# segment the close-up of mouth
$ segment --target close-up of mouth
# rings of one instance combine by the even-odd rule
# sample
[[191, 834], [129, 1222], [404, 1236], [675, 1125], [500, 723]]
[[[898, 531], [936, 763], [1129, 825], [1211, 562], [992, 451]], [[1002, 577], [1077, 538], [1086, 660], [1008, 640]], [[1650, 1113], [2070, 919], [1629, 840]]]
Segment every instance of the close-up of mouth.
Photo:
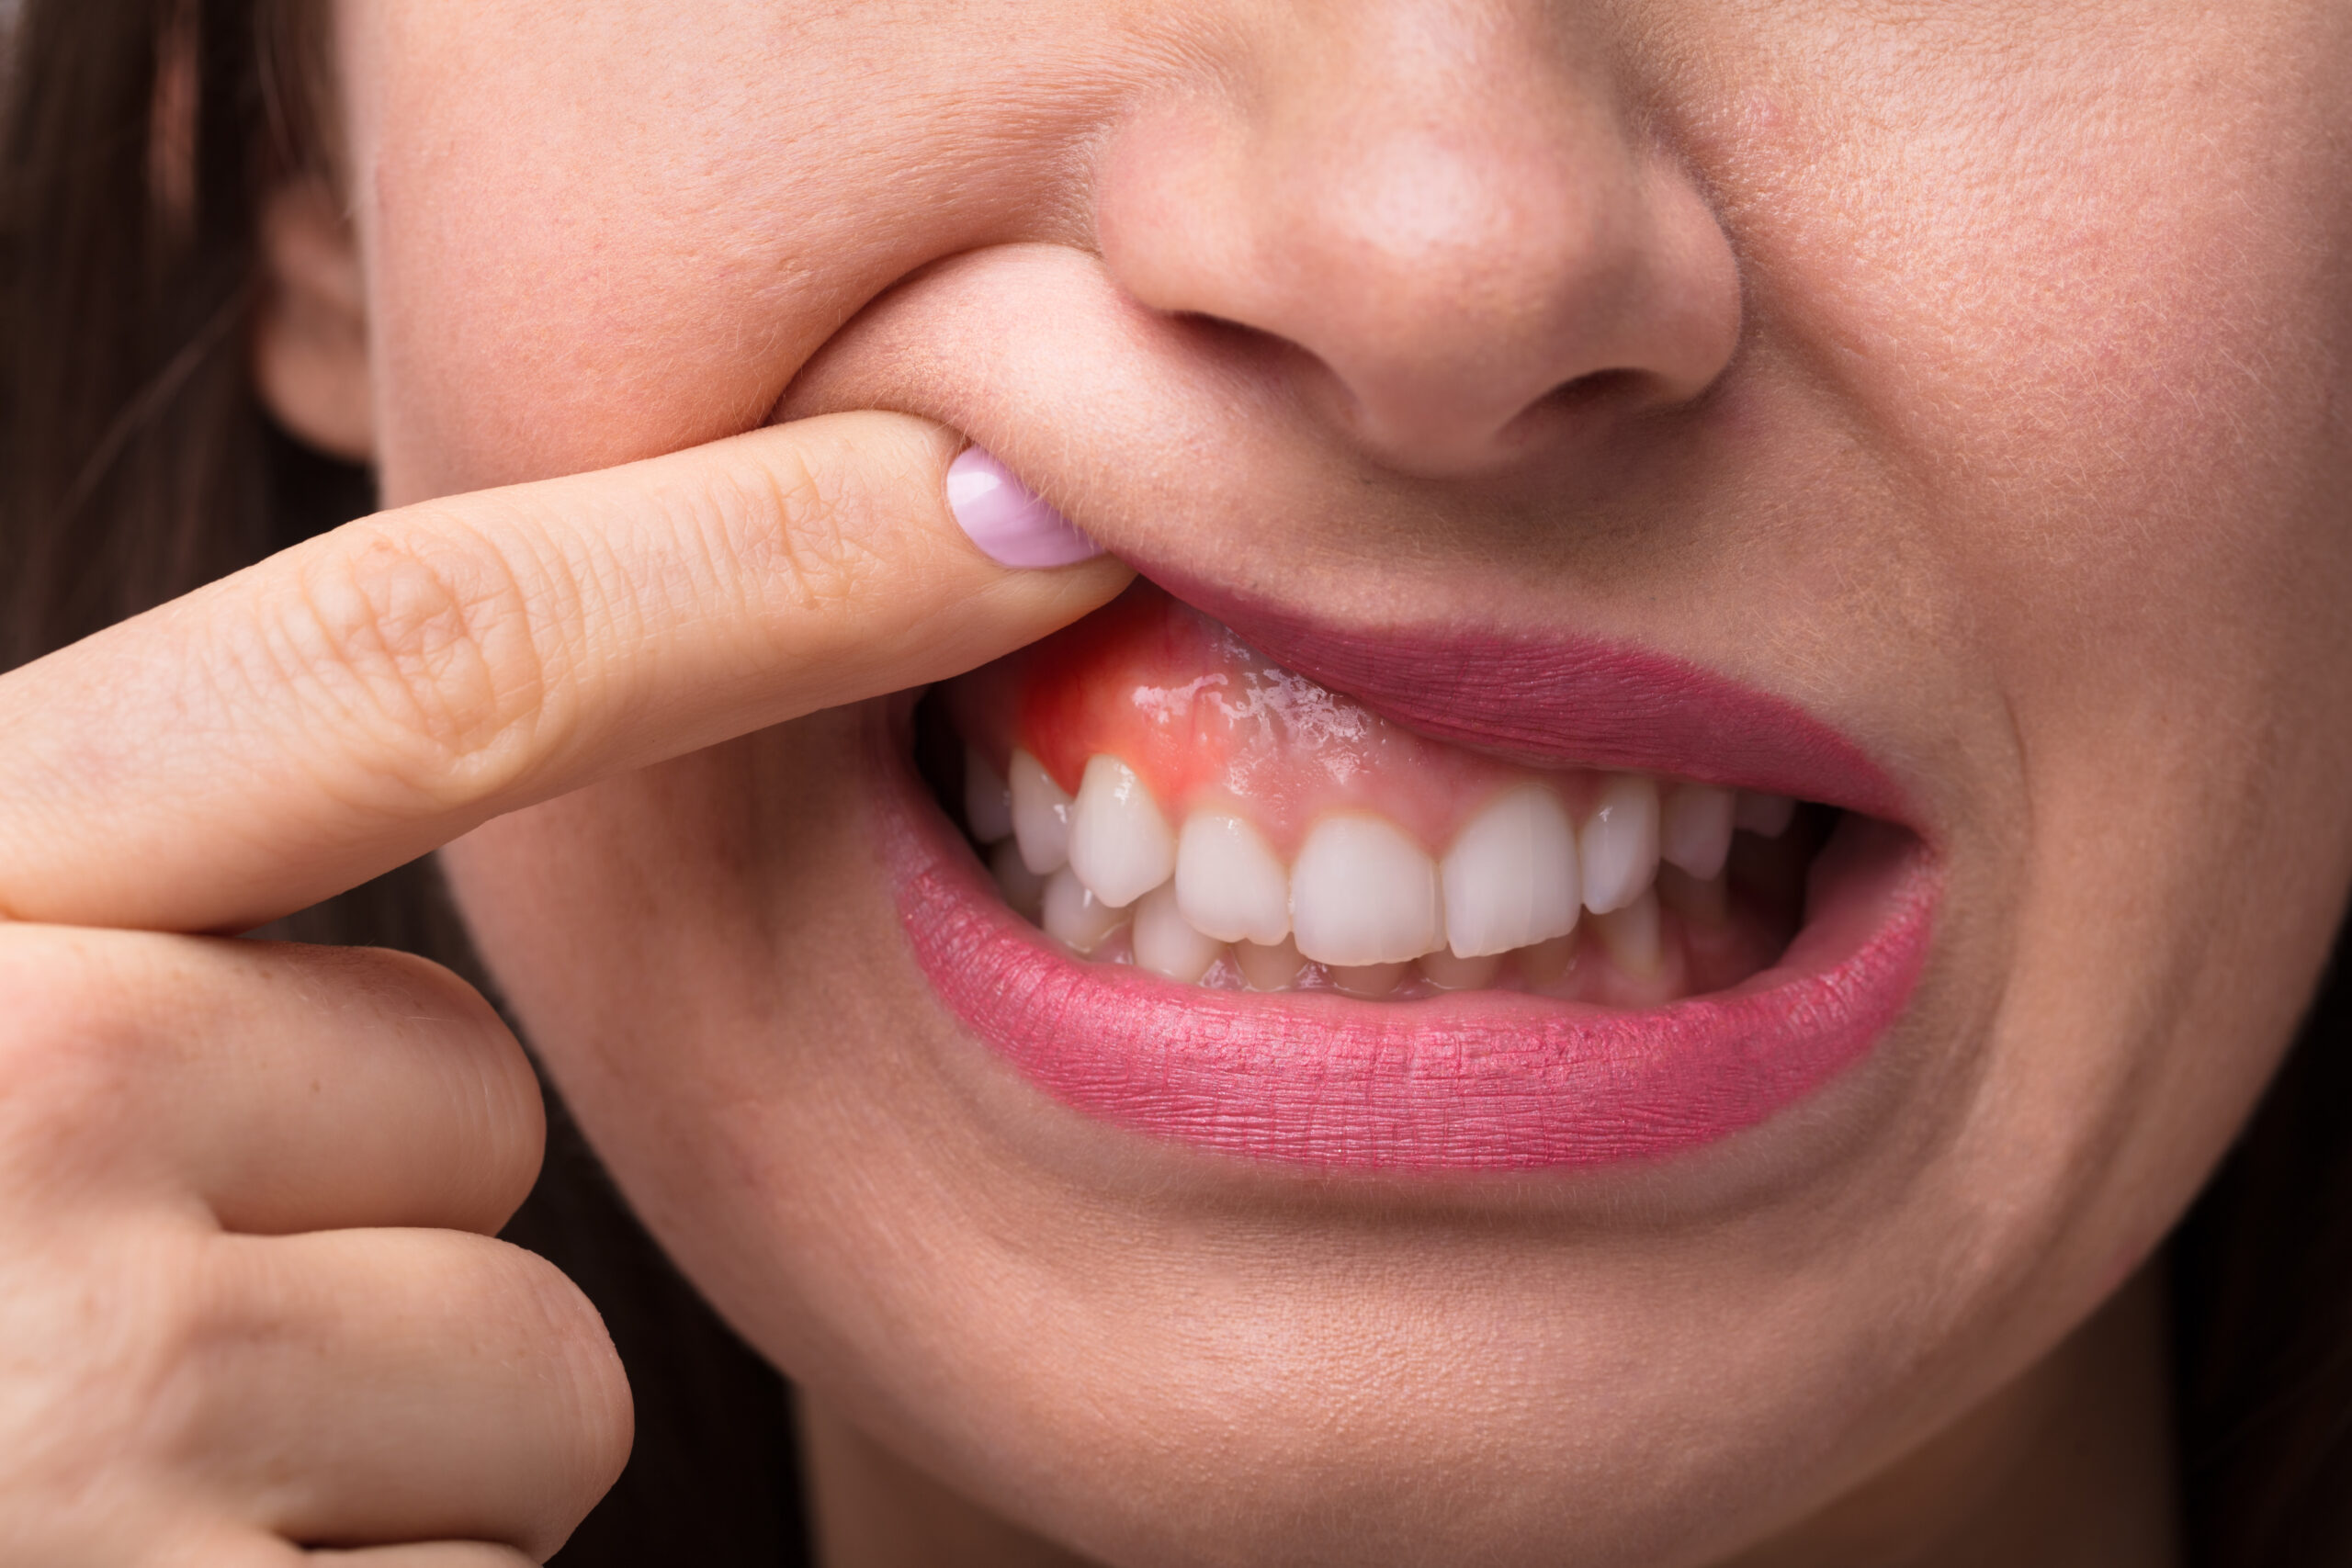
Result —
[[[1131, 1130], [1250, 1159], [1342, 1169], [1518, 1170], [1617, 1166], [1696, 1149], [1769, 1119], [1863, 1058], [1902, 1011], [1923, 965], [1936, 898], [1935, 859], [1884, 775], [1843, 738], [1782, 703], [1663, 659], [1516, 641], [1437, 650], [1421, 639], [1343, 637], [1239, 607], [1223, 620], [1147, 581], [1061, 633], [924, 694], [896, 739], [904, 808], [885, 818], [902, 922], [936, 991], [968, 1027], [1057, 1100]], [[1494, 693], [1498, 649], [1546, 699], [1480, 705], [1447, 697], [1457, 682]], [[1237, 619], [1294, 652], [1285, 664], [1240, 633]]]

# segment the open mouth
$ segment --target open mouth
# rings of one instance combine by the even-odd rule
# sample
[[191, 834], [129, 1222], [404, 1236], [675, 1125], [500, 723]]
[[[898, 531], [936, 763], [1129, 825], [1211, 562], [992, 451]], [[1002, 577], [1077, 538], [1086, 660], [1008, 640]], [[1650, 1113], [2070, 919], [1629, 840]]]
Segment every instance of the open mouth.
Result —
[[[1924, 959], [1933, 881], [1919, 836], [1862, 808], [1894, 793], [1867, 763], [1821, 768], [1818, 726], [1772, 712], [1717, 725], [1730, 765], [1710, 767], [1702, 733], [1694, 768], [1578, 765], [1558, 755], [1590, 735], [1544, 735], [1525, 706], [1485, 722], [1466, 705], [1384, 713], [1269, 658], [1224, 623], [1144, 584], [1064, 632], [929, 693], [912, 715], [920, 782], [891, 844], [904, 921], [933, 985], [965, 1021], [1066, 1103], [1130, 1127], [1249, 1156], [1337, 1167], [1459, 1169], [1586, 1166], [1667, 1156], [1760, 1122], [1863, 1055], [1901, 1010]], [[1804, 799], [1785, 786], [1811, 766], [1822, 785]], [[1425, 708], [1443, 679], [1410, 685]]]

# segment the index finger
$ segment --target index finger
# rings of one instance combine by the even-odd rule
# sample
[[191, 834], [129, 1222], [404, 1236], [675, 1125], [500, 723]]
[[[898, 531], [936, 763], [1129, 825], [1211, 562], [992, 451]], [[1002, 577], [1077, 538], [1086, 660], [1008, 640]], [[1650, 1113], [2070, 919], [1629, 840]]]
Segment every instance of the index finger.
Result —
[[602, 472], [453, 497], [364, 518], [0, 678], [0, 918], [181, 931], [246, 930], [382, 873], [507, 810], [803, 714], [955, 674], [1042, 636], [1116, 593], [1128, 573], [1108, 558], [1057, 570], [1007, 570], [980, 554], [948, 513], [944, 475], [960, 443], [936, 424], [865, 412], [803, 421]]

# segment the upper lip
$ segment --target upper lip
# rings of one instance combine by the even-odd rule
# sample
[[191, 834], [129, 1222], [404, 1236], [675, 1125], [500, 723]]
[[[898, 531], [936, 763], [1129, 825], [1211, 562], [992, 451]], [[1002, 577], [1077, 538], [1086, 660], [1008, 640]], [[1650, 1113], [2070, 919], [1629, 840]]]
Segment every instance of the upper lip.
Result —
[[1146, 574], [1177, 597], [1217, 618], [1269, 658], [1415, 731], [1536, 766], [1612, 766], [1800, 797], [1910, 825], [1904, 795], [1888, 773], [1854, 741], [1792, 703], [1668, 655], [1589, 637], [1462, 626], [1399, 625], [1360, 630], [1314, 618], [1304, 611], [1168, 569], [1146, 567]]

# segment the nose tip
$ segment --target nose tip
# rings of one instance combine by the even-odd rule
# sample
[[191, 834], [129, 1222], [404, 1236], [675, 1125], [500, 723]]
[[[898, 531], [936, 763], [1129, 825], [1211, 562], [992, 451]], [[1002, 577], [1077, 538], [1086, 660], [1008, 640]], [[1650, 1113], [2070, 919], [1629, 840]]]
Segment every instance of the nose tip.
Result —
[[1110, 272], [1143, 305], [1238, 324], [1288, 344], [1290, 372], [1356, 444], [1385, 467], [1438, 476], [1504, 465], [1582, 408], [1657, 406], [1697, 396], [1728, 364], [1739, 333], [1739, 279], [1730, 243], [1688, 174], [1630, 133], [1594, 85], [1521, 62], [1415, 78], [1413, 51], [1380, 57], [1373, 80], [1336, 81], [1327, 73], [1252, 95], [1248, 104], [1195, 98], [1131, 123], [1108, 164], [1097, 218]]

